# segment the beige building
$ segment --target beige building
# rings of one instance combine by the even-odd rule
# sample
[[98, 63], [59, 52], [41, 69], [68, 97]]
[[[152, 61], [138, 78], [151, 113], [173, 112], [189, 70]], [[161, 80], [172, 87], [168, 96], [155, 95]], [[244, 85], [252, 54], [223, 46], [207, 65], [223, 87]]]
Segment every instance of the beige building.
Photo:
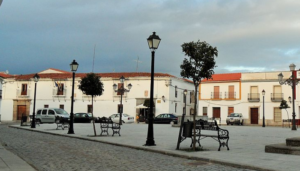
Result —
[[[213, 75], [213, 78], [209, 80], [203, 80], [199, 88], [199, 115], [205, 115], [216, 118], [223, 124], [226, 124], [226, 118], [229, 114], [234, 112], [243, 114], [245, 125], [262, 125], [263, 119], [263, 115], [265, 115], [265, 122], [266, 126], [282, 126], [283, 122], [283, 119], [292, 119], [292, 103], [289, 102], [289, 97], [292, 97], [292, 91], [291, 86], [285, 85], [280, 85], [278, 81], [278, 74], [281, 72], [275, 72], [247, 73], [239, 73], [217, 74]], [[295, 108], [296, 118], [298, 121], [300, 114], [300, 95], [297, 91], [299, 87], [297, 84], [296, 89]], [[283, 99], [286, 100], [291, 108], [284, 110], [279, 109], [280, 104]], [[282, 72], [285, 78], [289, 78], [292, 72]], [[262, 91], [266, 91], [263, 97]]]

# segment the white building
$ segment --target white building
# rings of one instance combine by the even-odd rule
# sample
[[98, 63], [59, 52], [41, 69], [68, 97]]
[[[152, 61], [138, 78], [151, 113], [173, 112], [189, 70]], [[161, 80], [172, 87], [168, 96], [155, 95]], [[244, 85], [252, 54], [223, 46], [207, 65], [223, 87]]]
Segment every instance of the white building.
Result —
[[[244, 118], [244, 124], [249, 125], [262, 125], [263, 119], [263, 115], [265, 115], [265, 125], [271, 125], [282, 126], [282, 119], [292, 119], [292, 103], [289, 102], [289, 97], [292, 97], [292, 90], [291, 86], [285, 85], [280, 85], [278, 81], [278, 74], [281, 72], [262, 72], [260, 73], [241, 73], [219, 74], [213, 75], [213, 79], [202, 81], [199, 87], [199, 109], [198, 115], [207, 115], [210, 117], [214, 117], [220, 120], [222, 125], [226, 123], [226, 118], [231, 112], [242, 113]], [[299, 85], [297, 85], [296, 90], [295, 107], [296, 119], [300, 119], [300, 95], [298, 92]], [[286, 100], [291, 108], [284, 110], [279, 109], [280, 104], [283, 99]], [[282, 72], [286, 79], [291, 76], [291, 72]], [[263, 90], [265, 91], [265, 96], [261, 95]], [[265, 109], [263, 112], [263, 105]]]
[[[122, 104], [123, 102], [123, 112], [133, 116], [140, 114], [147, 115], [147, 109], [141, 109], [136, 106], [143, 104], [145, 100], [150, 98], [150, 73], [98, 73], [104, 85], [104, 91], [102, 95], [94, 98], [94, 116], [98, 117], [107, 116], [118, 112], [118, 106], [120, 103], [120, 96], [113, 89], [113, 83], [120, 84], [119, 78], [123, 75], [126, 79], [124, 83], [125, 88], [129, 83], [133, 84], [131, 90], [123, 95]], [[1, 114], [1, 121], [15, 121], [21, 119], [22, 114], [29, 115], [33, 114], [33, 104], [35, 83], [33, 79], [34, 74], [12, 76], [5, 79], [5, 83], [2, 87]], [[154, 78], [154, 94], [155, 116], [161, 113], [173, 113], [181, 116], [184, 108], [184, 97], [183, 92], [186, 88], [189, 92], [187, 96], [187, 116], [193, 108], [192, 98], [194, 86], [192, 82], [185, 79], [177, 78], [171, 75], [162, 73], [155, 73]], [[62, 108], [70, 113], [71, 106], [72, 73], [56, 69], [51, 68], [46, 70], [39, 72], [40, 79], [37, 84], [36, 93], [36, 109], [48, 107], [55, 108]], [[85, 77], [86, 73], [76, 73], [75, 79], [74, 102], [74, 113], [79, 112], [91, 112], [91, 97], [84, 94], [78, 88], [81, 78]]]

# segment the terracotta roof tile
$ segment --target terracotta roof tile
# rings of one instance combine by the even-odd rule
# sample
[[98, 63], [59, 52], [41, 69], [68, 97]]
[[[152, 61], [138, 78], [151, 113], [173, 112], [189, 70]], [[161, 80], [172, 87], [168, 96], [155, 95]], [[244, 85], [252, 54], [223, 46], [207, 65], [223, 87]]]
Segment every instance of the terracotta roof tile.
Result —
[[13, 76], [8, 74], [7, 74], [3, 72], [0, 72], [0, 77], [4, 78], [8, 78]]
[[[126, 72], [118, 73], [95, 73], [98, 75], [103, 78], [119, 78], [122, 76], [126, 77], [124, 78], [133, 77], [151, 77], [151, 73], [149, 73], [139, 72], [140, 73], [132, 72], [133, 73]], [[69, 73], [51, 73], [39, 74], [40, 78], [60, 79], [63, 79], [72, 78], [72, 74], [71, 72]], [[26, 75], [19, 75], [13, 76], [18, 80], [28, 80], [32, 78], [36, 74], [28, 74]], [[174, 77], [174, 78], [176, 77], [169, 74], [163, 73], [156, 73], [155, 72], [154, 77]], [[76, 77], [80, 77], [81, 78], [85, 77], [87, 73], [76, 73]]]
[[216, 74], [212, 75], [212, 79], [204, 79], [200, 82], [208, 82], [223, 81], [239, 81], [241, 78], [241, 73], [225, 73], [223, 74]]

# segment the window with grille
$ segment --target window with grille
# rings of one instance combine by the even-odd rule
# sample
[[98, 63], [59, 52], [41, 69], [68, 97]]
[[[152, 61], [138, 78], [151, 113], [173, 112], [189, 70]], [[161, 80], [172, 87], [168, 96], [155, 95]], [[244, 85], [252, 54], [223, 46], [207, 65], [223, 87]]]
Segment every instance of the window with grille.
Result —
[[282, 116], [281, 109], [279, 108], [274, 108], [274, 121], [277, 122], [281, 122], [282, 118]]
[[207, 107], [203, 107], [203, 116], [207, 116]]

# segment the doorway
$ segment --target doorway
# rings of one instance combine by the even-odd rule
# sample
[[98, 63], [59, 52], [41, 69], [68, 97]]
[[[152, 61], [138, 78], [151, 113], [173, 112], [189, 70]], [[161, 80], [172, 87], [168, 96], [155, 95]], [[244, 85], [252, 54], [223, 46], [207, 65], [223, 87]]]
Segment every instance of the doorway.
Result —
[[258, 108], [252, 108], [250, 109], [251, 111], [251, 124], [258, 124]]
[[26, 115], [26, 105], [18, 105], [17, 108], [17, 120], [21, 120], [22, 116], [23, 115], [21, 114]]

